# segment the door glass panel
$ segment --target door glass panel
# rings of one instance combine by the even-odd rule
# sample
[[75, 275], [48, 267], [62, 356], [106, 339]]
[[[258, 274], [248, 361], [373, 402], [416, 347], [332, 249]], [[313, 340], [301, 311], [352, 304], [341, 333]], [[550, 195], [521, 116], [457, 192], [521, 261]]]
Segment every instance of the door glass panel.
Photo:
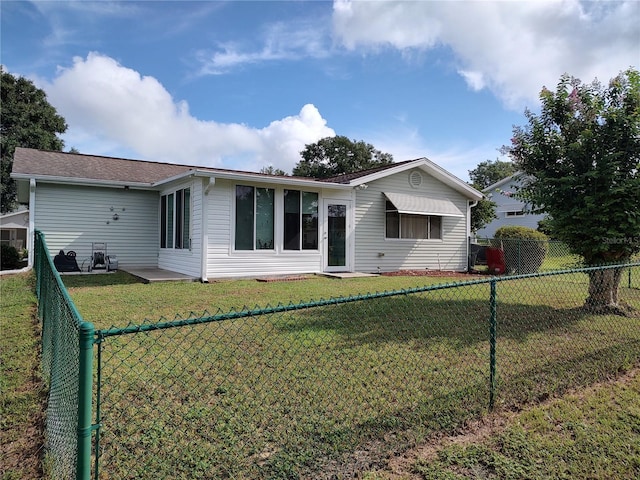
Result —
[[327, 207], [328, 229], [327, 241], [328, 253], [328, 266], [346, 266], [346, 205], [333, 205], [329, 204]]

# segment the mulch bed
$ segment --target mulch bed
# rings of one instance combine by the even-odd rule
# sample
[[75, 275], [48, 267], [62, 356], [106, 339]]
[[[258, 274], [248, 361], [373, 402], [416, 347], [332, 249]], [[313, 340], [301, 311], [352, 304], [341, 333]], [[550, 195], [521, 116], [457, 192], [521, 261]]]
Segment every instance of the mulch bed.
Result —
[[383, 276], [418, 276], [441, 277], [468, 279], [478, 278], [480, 275], [476, 273], [458, 272], [454, 271], [432, 270], [424, 269], [426, 270], [403, 270], [391, 272], [385, 272], [380, 274]]

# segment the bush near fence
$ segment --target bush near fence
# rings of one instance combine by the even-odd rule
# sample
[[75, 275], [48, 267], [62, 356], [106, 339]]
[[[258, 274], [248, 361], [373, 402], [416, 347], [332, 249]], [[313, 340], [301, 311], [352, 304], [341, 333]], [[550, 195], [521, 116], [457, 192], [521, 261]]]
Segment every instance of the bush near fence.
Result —
[[[581, 308], [587, 293], [589, 268], [569, 271], [485, 279], [259, 309], [225, 312], [199, 317], [96, 330], [93, 336], [95, 365], [92, 402], [93, 419], [87, 431], [84, 415], [59, 415], [67, 433], [55, 440], [58, 428], [47, 432], [51, 451], [61, 464], [79, 464], [75, 478], [90, 478], [86, 467], [86, 433], [93, 431], [93, 478], [328, 478], [352, 475], [441, 431], [450, 431], [496, 407], [513, 408], [607, 378], [638, 363], [640, 356], [640, 329], [638, 316], [593, 315]], [[43, 317], [46, 336], [63, 330], [46, 326], [50, 322], [67, 322], [70, 334], [57, 340], [73, 346], [69, 371], [82, 364], [81, 318], [75, 318], [71, 301], [53, 282], [39, 280], [38, 295], [53, 311], [72, 313]], [[629, 276], [620, 289], [620, 298], [640, 312], [640, 263], [627, 266]], [[51, 377], [59, 377], [63, 392], [83, 391], [82, 374], [56, 374], [52, 363]], [[61, 394], [78, 412], [85, 412], [86, 396]], [[51, 263], [38, 260], [38, 279]], [[51, 448], [62, 443], [79, 454]], [[57, 341], [46, 340], [50, 353]], [[54, 478], [74, 478], [66, 472]]]
[[470, 269], [481, 272], [493, 273], [487, 271], [487, 266], [485, 250], [489, 247], [502, 250], [505, 262], [506, 274], [523, 274], [584, 267], [581, 257], [570, 252], [569, 248], [565, 243], [554, 240], [538, 240], [514, 238], [479, 238], [470, 241], [470, 254], [469, 265]]

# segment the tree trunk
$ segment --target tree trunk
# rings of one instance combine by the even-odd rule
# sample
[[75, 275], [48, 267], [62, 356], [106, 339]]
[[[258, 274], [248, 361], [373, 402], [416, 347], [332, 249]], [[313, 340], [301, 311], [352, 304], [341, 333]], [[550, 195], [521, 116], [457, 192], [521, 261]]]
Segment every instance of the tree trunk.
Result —
[[628, 307], [619, 303], [618, 290], [623, 271], [620, 267], [612, 269], [600, 270], [589, 272], [589, 295], [584, 305], [586, 309], [600, 313], [610, 313], [626, 315], [628, 311]]

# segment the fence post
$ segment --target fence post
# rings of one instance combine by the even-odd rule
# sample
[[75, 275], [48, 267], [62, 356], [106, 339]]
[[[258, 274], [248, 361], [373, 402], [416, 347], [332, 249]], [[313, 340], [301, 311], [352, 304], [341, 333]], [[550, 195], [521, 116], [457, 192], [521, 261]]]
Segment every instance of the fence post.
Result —
[[497, 282], [495, 279], [490, 282], [490, 329], [489, 333], [490, 353], [490, 375], [489, 382], [490, 384], [489, 407], [490, 412], [494, 409], [495, 400], [496, 378], [496, 348], [497, 326]]
[[76, 480], [89, 480], [91, 475], [91, 445], [92, 423], [92, 392], [93, 370], [93, 349], [94, 327], [92, 323], [86, 322], [82, 322], [79, 327], [79, 367], [78, 390], [78, 415], [77, 438], [77, 451]]

